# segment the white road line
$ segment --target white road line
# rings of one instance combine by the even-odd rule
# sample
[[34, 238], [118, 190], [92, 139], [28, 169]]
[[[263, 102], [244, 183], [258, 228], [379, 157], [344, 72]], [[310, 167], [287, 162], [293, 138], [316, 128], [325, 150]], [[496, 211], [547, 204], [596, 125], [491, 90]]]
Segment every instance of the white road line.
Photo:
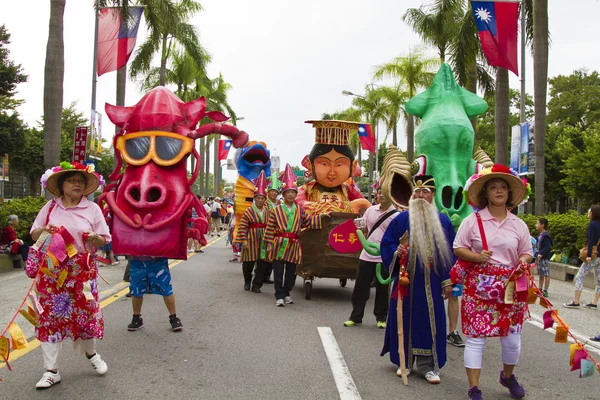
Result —
[[360, 400], [361, 397], [350, 373], [336, 340], [330, 327], [317, 327], [329, 363], [341, 400]]
[[[595, 343], [590, 343], [590, 341], [584, 336], [575, 331], [571, 330], [572, 334], [581, 342], [584, 344], [587, 350], [593, 352], [598, 355], [600, 355], [600, 351]], [[543, 322], [538, 318], [532, 314], [531, 319], [526, 321], [526, 322], [543, 330]], [[545, 331], [555, 335], [557, 331], [553, 328], [549, 328], [545, 330]], [[574, 343], [574, 341], [569, 335], [568, 339], [569, 343]]]

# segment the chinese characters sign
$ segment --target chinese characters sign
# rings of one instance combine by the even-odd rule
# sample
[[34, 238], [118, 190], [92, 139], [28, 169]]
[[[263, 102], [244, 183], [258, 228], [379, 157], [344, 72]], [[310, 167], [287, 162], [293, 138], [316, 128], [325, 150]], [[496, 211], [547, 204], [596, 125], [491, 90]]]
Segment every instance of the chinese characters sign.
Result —
[[329, 235], [329, 243], [333, 250], [339, 253], [353, 253], [362, 249], [362, 246], [356, 234], [357, 227], [352, 219], [350, 219], [339, 225], [332, 230]]
[[84, 126], [80, 126], [75, 129], [74, 143], [73, 158], [73, 162], [77, 162], [82, 164], [86, 159], [86, 145], [88, 133], [88, 127]]

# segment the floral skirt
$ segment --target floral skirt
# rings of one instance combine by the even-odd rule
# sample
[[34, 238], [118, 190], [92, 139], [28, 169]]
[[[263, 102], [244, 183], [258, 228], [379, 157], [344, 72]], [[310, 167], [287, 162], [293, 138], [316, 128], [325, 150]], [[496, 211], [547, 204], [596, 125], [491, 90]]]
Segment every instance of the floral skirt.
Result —
[[39, 301], [38, 319], [40, 324], [36, 329], [37, 338], [42, 342], [59, 342], [67, 338], [75, 339], [103, 339], [103, 319], [98, 298], [97, 271], [97, 263], [94, 256], [84, 253], [80, 253], [73, 258], [69, 258], [58, 266], [38, 273], [36, 277], [35, 294]]
[[468, 270], [465, 277], [461, 310], [461, 319], [463, 334], [472, 337], [491, 337], [506, 336], [510, 333], [517, 333], [521, 331], [528, 308], [526, 302], [518, 302], [513, 297], [513, 304], [505, 303], [505, 284], [512, 270], [510, 267], [498, 265], [486, 264], [476, 266]]

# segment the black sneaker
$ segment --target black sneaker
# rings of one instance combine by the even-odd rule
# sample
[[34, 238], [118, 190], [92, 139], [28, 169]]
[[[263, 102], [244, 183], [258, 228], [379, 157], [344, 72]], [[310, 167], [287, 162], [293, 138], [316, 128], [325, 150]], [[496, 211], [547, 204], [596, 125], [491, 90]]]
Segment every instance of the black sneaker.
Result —
[[571, 303], [566, 303], [565, 302], [564, 307], [569, 308], [579, 309], [580, 308], [580, 304], [573, 301], [569, 302]]
[[457, 331], [454, 331], [447, 335], [447, 343], [448, 343], [457, 347], [465, 347], [465, 344], [463, 340]]
[[173, 332], [177, 332], [182, 330], [183, 328], [183, 326], [179, 318], [175, 315], [171, 315], [170, 314], [169, 319], [172, 329]]
[[598, 306], [597, 305], [592, 303], [587, 303], [589, 304], [585, 304], [582, 306], [590, 309], [597, 310], [598, 308]]
[[140, 316], [133, 316], [132, 322], [128, 325], [128, 331], [136, 331], [140, 329], [144, 326], [142, 317]]

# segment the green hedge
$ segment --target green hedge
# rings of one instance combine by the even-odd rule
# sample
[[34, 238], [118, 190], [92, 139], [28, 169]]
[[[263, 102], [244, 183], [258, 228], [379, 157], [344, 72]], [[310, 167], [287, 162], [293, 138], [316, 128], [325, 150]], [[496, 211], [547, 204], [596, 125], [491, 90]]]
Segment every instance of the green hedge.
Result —
[[[578, 254], [580, 249], [585, 245], [587, 228], [589, 221], [586, 215], [579, 215], [574, 211], [570, 211], [564, 214], [551, 213], [542, 217], [548, 219], [548, 230], [553, 240], [553, 253], [559, 253], [566, 249], [569, 257], [573, 256]], [[536, 238], [540, 234], [535, 229], [535, 225], [540, 217], [533, 215], [524, 215], [520, 217], [528, 226], [532, 236]]]
[[45, 205], [48, 200], [43, 197], [25, 197], [23, 198], [15, 199], [1, 203], [0, 204], [0, 227], [3, 227], [7, 225], [7, 219], [9, 215], [14, 214], [19, 217], [19, 224], [16, 230], [18, 238], [22, 239], [26, 238], [33, 223], [40, 209]]

